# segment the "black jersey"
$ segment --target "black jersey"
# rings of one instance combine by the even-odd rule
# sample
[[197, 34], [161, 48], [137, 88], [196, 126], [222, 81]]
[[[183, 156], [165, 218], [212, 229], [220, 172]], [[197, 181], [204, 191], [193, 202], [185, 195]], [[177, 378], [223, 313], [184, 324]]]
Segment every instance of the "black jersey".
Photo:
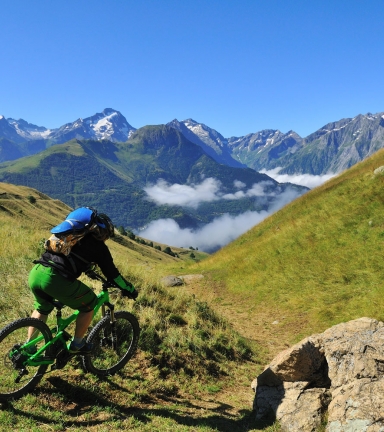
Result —
[[106, 278], [110, 281], [112, 281], [119, 276], [119, 272], [115, 265], [111, 254], [105, 242], [95, 239], [92, 234], [88, 234], [77, 243], [73, 247], [69, 256], [48, 252], [43, 253], [40, 260], [37, 261], [44, 265], [54, 267], [65, 277], [72, 280], [76, 279], [89, 268], [90, 264], [97, 264]]

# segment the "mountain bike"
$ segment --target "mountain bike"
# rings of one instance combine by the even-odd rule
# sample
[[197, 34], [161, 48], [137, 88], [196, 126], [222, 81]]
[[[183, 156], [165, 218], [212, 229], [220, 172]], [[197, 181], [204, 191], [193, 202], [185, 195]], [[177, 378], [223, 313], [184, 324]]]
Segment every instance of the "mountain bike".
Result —
[[[65, 305], [53, 299], [52, 303], [56, 309], [56, 325], [51, 328], [42, 321], [35, 318], [21, 318], [14, 321], [0, 331], [0, 401], [4, 401], [18, 399], [35, 388], [51, 365], [50, 371], [61, 369], [75, 356], [70, 353], [67, 346], [72, 337], [66, 330], [68, 326], [76, 320], [79, 310], [63, 319], [62, 310]], [[86, 343], [92, 344], [93, 348], [89, 354], [80, 356], [81, 362], [85, 371], [101, 376], [112, 375], [123, 368], [134, 354], [137, 348], [140, 331], [139, 323], [134, 315], [126, 311], [115, 311], [114, 306], [110, 301], [108, 289], [115, 286], [91, 269], [86, 275], [102, 282], [102, 291], [97, 295], [98, 301], [94, 309], [94, 317], [101, 308], [102, 317], [93, 328], [86, 339]], [[34, 327], [33, 339], [26, 343], [28, 329]]]

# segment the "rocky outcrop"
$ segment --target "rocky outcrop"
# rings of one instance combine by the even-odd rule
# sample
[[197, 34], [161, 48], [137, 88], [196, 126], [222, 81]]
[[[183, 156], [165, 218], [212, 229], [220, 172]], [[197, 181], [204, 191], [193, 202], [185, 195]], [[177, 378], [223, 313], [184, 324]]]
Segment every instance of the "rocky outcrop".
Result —
[[327, 423], [326, 432], [384, 432], [384, 323], [368, 318], [361, 318], [334, 326], [322, 333], [311, 336], [279, 354], [252, 383], [255, 393], [254, 407], [257, 419], [271, 418], [279, 421], [283, 431], [292, 431], [315, 432], [322, 424]]

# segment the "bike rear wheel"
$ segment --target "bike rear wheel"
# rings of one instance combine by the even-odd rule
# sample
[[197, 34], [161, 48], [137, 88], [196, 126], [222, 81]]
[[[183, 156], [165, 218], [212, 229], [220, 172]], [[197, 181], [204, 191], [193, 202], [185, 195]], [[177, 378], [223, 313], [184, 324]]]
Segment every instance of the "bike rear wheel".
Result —
[[[44, 345], [52, 339], [52, 335], [48, 326], [43, 322], [35, 318], [21, 318], [11, 323], [0, 331], [0, 400], [3, 401], [16, 399], [21, 397], [33, 389], [39, 382], [47, 369], [48, 365], [32, 366], [25, 366], [25, 362], [31, 354], [22, 348], [26, 341], [29, 327], [34, 327], [35, 331], [34, 338], [42, 336], [41, 340], [36, 345], [37, 351]], [[44, 354], [50, 355], [46, 350]]]
[[89, 372], [102, 376], [111, 375], [123, 368], [133, 355], [137, 348], [139, 338], [140, 330], [139, 324], [135, 316], [126, 311], [119, 311], [114, 314], [115, 320], [112, 324], [109, 315], [103, 318], [92, 330], [87, 339], [87, 343], [93, 343], [93, 349], [91, 354], [83, 357], [83, 366]]

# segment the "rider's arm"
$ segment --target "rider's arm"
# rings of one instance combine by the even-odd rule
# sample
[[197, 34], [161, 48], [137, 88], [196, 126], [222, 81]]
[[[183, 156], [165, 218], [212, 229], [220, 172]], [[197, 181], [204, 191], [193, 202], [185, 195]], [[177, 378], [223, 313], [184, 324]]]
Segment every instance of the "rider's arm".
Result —
[[128, 292], [128, 296], [135, 299], [135, 297], [136, 299], [138, 294], [134, 287], [132, 283], [128, 282], [120, 273], [118, 277], [114, 279], [114, 282], [123, 290]]
[[137, 297], [137, 292], [132, 284], [124, 279], [115, 265], [110, 251], [107, 245], [103, 242], [95, 239], [91, 236], [87, 236], [82, 242], [81, 246], [85, 249], [84, 251], [91, 255], [88, 260], [97, 264], [100, 268], [107, 280], [111, 282], [113, 281], [120, 289], [127, 293], [130, 297], [135, 298]]
[[97, 252], [95, 262], [96, 262], [107, 279], [107, 280], [112, 281], [124, 292], [126, 291], [128, 296], [132, 298], [136, 298], [138, 294], [133, 285], [129, 282], [121, 275], [119, 271], [115, 265], [111, 254], [108, 247], [104, 242], [97, 241], [94, 245], [94, 251]]

